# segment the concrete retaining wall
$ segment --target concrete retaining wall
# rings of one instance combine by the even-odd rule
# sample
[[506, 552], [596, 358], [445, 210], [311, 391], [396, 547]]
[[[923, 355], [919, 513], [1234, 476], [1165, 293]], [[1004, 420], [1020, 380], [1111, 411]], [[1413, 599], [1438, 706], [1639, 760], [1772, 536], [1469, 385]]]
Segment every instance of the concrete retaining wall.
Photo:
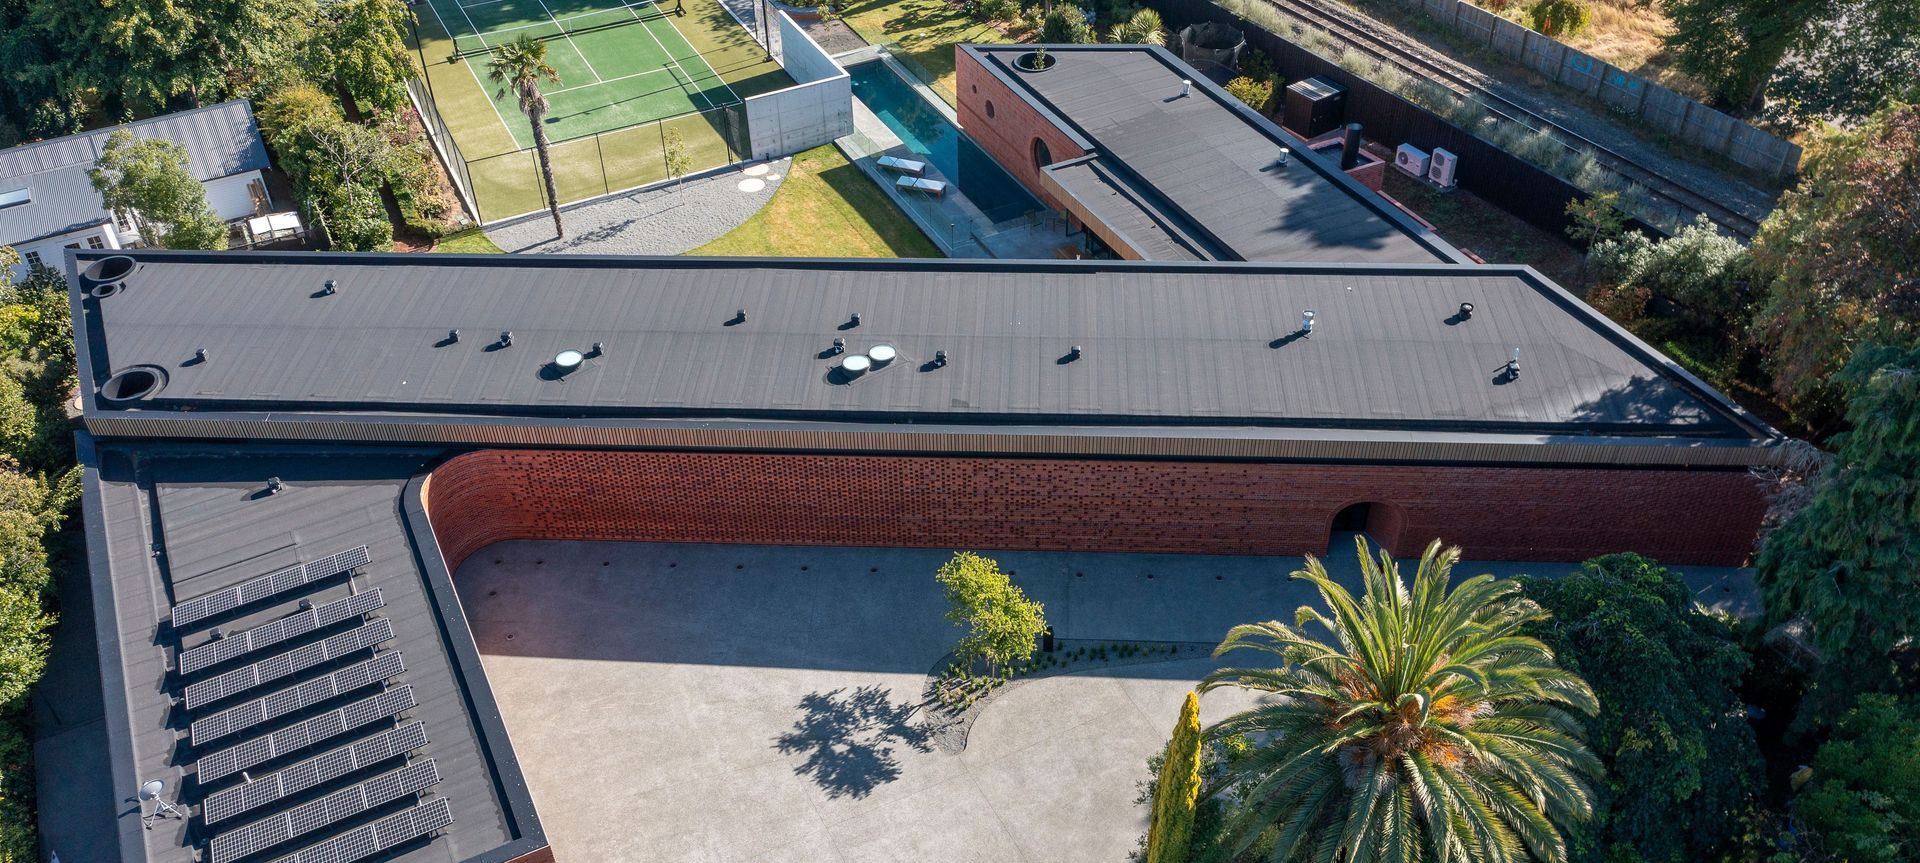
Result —
[[776, 16], [779, 32], [780, 63], [796, 82], [795, 86], [745, 99], [751, 156], [755, 159], [777, 158], [825, 144], [853, 132], [851, 81], [845, 70], [824, 52], [785, 11]]

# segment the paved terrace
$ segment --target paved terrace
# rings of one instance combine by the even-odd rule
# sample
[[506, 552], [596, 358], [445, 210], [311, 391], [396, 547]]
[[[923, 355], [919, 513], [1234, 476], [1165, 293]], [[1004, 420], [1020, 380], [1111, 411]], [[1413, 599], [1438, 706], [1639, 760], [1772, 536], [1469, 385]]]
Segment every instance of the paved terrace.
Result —
[[[931, 574], [949, 555], [936, 550], [557, 542], [506, 542], [472, 555], [454, 579], [557, 860], [869, 863], [1113, 863], [1124, 860], [1146, 828], [1146, 808], [1134, 803], [1148, 757], [1163, 748], [1184, 693], [1217, 663], [1206, 656], [1093, 670], [1017, 683], [986, 704], [960, 753], [946, 751], [923, 724], [921, 689], [956, 637]], [[1292, 616], [1295, 606], [1316, 600], [1307, 585], [1287, 578], [1300, 558], [990, 552], [1037, 601], [1062, 639], [1214, 644], [1235, 623]], [[1748, 571], [1687, 567], [1685, 576], [1703, 603], [1744, 614], [1756, 608]], [[1570, 564], [1468, 564], [1459, 573], [1565, 573]], [[1244, 693], [1225, 691], [1205, 697], [1202, 720], [1211, 722], [1252, 701]], [[1329, 562], [1340, 579], [1358, 585], [1351, 541], [1342, 536]]]

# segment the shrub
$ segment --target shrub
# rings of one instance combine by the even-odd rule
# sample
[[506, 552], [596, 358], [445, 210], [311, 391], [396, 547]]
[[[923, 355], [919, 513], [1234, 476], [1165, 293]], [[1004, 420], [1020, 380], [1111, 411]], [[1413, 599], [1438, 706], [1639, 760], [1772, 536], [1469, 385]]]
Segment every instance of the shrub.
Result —
[[1229, 94], [1255, 110], [1264, 114], [1273, 97], [1276, 83], [1271, 79], [1260, 80], [1244, 77], [1238, 77], [1229, 81], [1225, 88]]
[[1703, 215], [1671, 237], [1657, 242], [1635, 232], [1593, 244], [1587, 257], [1597, 283], [1616, 288], [1641, 288], [1679, 305], [1712, 323], [1721, 323], [1740, 310], [1745, 301], [1738, 291], [1738, 283], [1749, 267], [1747, 250], [1739, 241], [1721, 234], [1709, 218]]
[[1618, 237], [1623, 233], [1628, 216], [1618, 208], [1619, 192], [1603, 192], [1569, 202], [1564, 211], [1574, 222], [1566, 228], [1567, 235], [1575, 241], [1589, 246], [1596, 242]]
[[1920, 836], [1920, 719], [1915, 718], [1916, 705], [1890, 695], [1867, 695], [1839, 720], [1833, 737], [1821, 746], [1812, 763], [1811, 783], [1795, 802], [1795, 810], [1817, 844], [1836, 859], [1859, 861], [1913, 861], [1915, 836]]
[[1563, 40], [1573, 38], [1589, 26], [1592, 20], [1592, 11], [1583, 0], [1537, 0], [1528, 11], [1529, 20], [1533, 29], [1547, 36]]
[[1185, 863], [1189, 856], [1189, 848], [1201, 782], [1200, 768], [1202, 741], [1198, 711], [1198, 694], [1189, 690], [1184, 701], [1158, 774], [1147, 842], [1146, 863]]
[[1055, 7], [1042, 18], [1038, 36], [1038, 42], [1050, 44], [1082, 44], [1097, 42], [1093, 29], [1088, 23], [1090, 16], [1085, 10], [1065, 5]]

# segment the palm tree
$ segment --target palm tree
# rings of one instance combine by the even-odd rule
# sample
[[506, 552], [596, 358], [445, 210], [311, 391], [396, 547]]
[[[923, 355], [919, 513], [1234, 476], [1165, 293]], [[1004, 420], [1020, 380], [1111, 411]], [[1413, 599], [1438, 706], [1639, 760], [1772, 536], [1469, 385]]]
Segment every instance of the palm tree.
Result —
[[495, 48], [488, 62], [488, 79], [501, 86], [495, 98], [512, 92], [531, 123], [539, 165], [557, 236], [564, 237], [548, 143], [544, 127], [544, 117], [550, 105], [540, 90], [541, 80], [558, 83], [560, 79], [557, 72], [545, 62], [545, 44], [524, 33], [513, 41]]
[[1166, 41], [1163, 21], [1158, 11], [1148, 8], [1143, 8], [1136, 11], [1127, 19], [1111, 26], [1108, 32], [1107, 42], [1154, 45], [1164, 45]]
[[[1547, 614], [1519, 593], [1518, 583], [1480, 574], [1448, 590], [1449, 575], [1460, 549], [1428, 545], [1410, 589], [1384, 550], [1374, 560], [1364, 539], [1356, 539], [1366, 594], [1358, 601], [1313, 558], [1292, 576], [1314, 584], [1327, 610], [1300, 606], [1293, 627], [1276, 621], [1234, 627], [1214, 655], [1247, 648], [1280, 657], [1280, 667], [1220, 669], [1202, 681], [1202, 692], [1229, 685], [1286, 697], [1228, 717], [1207, 731], [1214, 738], [1245, 735], [1259, 745], [1224, 768], [1207, 791], [1231, 802], [1218, 839], [1229, 853], [1240, 854], [1270, 826], [1278, 831], [1273, 860], [1325, 863], [1503, 863], [1531, 858], [1556, 863], [1567, 858], [1559, 827], [1589, 817], [1593, 806], [1585, 777], [1600, 775], [1601, 765], [1581, 740], [1583, 724], [1568, 708], [1593, 715], [1599, 706], [1586, 683], [1558, 667], [1546, 645], [1517, 631]], [[1329, 645], [1302, 630], [1314, 622], [1335, 636]]]

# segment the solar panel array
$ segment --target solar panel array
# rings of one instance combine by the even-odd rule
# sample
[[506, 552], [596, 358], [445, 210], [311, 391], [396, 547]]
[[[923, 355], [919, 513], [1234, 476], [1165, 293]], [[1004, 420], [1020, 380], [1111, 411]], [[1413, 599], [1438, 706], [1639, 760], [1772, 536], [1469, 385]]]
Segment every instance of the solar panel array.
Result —
[[173, 608], [171, 614], [172, 625], [178, 629], [240, 607], [264, 600], [370, 563], [369, 549], [365, 545], [302, 565], [294, 565], [278, 571], [246, 580], [235, 586], [187, 601]]
[[383, 607], [385, 602], [380, 589], [376, 589], [319, 606], [183, 652], [179, 655], [179, 671], [183, 674], [191, 674], [244, 655]]
[[392, 623], [383, 618], [368, 623], [362, 626], [191, 685], [185, 687], [185, 706], [191, 710], [242, 693], [253, 688], [316, 666], [320, 664], [393, 639]]
[[316, 787], [374, 764], [400, 756], [424, 746], [427, 740], [424, 722], [414, 722], [328, 751], [252, 781], [209, 795], [202, 804], [201, 813], [206, 824], [213, 824]]
[[405, 766], [214, 837], [210, 845], [212, 863], [228, 863], [421, 791], [439, 782], [441, 778], [433, 758]]
[[203, 785], [319, 743], [343, 733], [395, 715], [417, 705], [411, 685], [401, 685], [274, 732], [207, 755], [196, 762], [195, 769], [198, 782]]
[[192, 742], [195, 746], [290, 714], [360, 688], [368, 686], [404, 672], [404, 662], [399, 652], [389, 652], [325, 675], [196, 720], [191, 725]]
[[274, 859], [269, 863], [350, 863], [428, 835], [454, 821], [450, 804], [444, 799], [437, 799], [399, 812], [294, 853]]

